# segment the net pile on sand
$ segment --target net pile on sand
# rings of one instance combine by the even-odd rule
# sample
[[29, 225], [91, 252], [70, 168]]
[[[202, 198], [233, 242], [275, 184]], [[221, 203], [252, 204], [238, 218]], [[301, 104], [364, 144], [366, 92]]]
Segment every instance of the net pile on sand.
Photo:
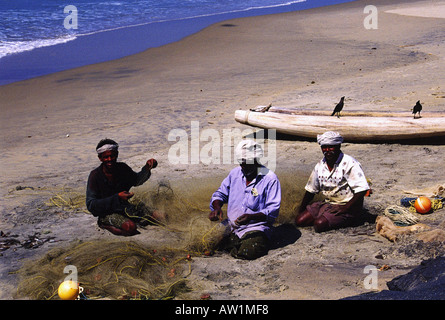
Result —
[[63, 210], [74, 211], [88, 212], [86, 208], [85, 203], [86, 197], [85, 192], [80, 192], [64, 187], [54, 193], [48, 200], [45, 205], [49, 207], [57, 207]]
[[[223, 177], [215, 177], [196, 181], [185, 181], [173, 186], [167, 181], [161, 181], [156, 185], [135, 190], [135, 195], [131, 202], [136, 205], [140, 202], [165, 213], [166, 220], [156, 225], [166, 232], [165, 244], [161, 247], [120, 237], [112, 241], [98, 240], [72, 244], [64, 248], [56, 248], [37, 261], [27, 262], [18, 272], [20, 279], [16, 297], [25, 297], [33, 299], [58, 299], [57, 288], [67, 275], [62, 272], [67, 265], [75, 266], [78, 273], [78, 281], [84, 289], [84, 293], [88, 298], [133, 299], [170, 299], [189, 289], [186, 284], [187, 278], [191, 271], [193, 257], [213, 251], [227, 230], [223, 224], [213, 222], [208, 219], [209, 203], [212, 193], [218, 188]], [[77, 212], [86, 210], [84, 193], [67, 190], [67, 192], [57, 192], [45, 205]], [[283, 203], [278, 224], [291, 220], [294, 208], [300, 194], [296, 193], [295, 177], [289, 177], [282, 182], [283, 189], [294, 201]], [[180, 239], [181, 246], [172, 245], [168, 238]]]
[[67, 275], [62, 272], [67, 265], [75, 266], [79, 283], [88, 298], [137, 299], [168, 299], [187, 289], [185, 285], [185, 279], [191, 270], [191, 261], [187, 254], [181, 250], [163, 249], [153, 249], [133, 241], [103, 241], [99, 240], [75, 244], [67, 248], [54, 249], [39, 260], [26, 263], [19, 273], [23, 278], [18, 287], [17, 297], [27, 297], [33, 299], [57, 299], [57, 288]]
[[[29, 261], [17, 272], [20, 280], [16, 296], [20, 298], [43, 299], [58, 299], [57, 291], [60, 284], [67, 275], [62, 272], [67, 265], [73, 265], [77, 269], [79, 285], [84, 288], [84, 295], [91, 299], [98, 298], [123, 299], [170, 299], [187, 290], [186, 279], [191, 271], [192, 256], [203, 255], [207, 250], [212, 250], [222, 237], [223, 228], [208, 219], [208, 194], [188, 188], [186, 193], [182, 190], [175, 191], [167, 181], [161, 181], [158, 185], [144, 190], [138, 190], [132, 202], [136, 205], [140, 202], [164, 212], [168, 218], [163, 222], [158, 222], [157, 227], [165, 230], [167, 234], [174, 233], [174, 239], [181, 239], [181, 245], [172, 245], [167, 236], [163, 245], [152, 245], [120, 237], [113, 241], [99, 240], [75, 243], [63, 248], [56, 248], [37, 261]], [[59, 190], [44, 204], [48, 207], [57, 207], [66, 211], [77, 212], [85, 210], [85, 194], [69, 189]]]

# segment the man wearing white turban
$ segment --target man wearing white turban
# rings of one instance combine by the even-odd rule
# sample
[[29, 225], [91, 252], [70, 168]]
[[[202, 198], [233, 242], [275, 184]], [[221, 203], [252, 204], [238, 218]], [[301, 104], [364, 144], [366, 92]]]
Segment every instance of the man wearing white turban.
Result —
[[[340, 148], [343, 141], [342, 136], [337, 132], [329, 131], [317, 136], [317, 141], [321, 147], [324, 158], [316, 164], [305, 187], [306, 191], [297, 214], [295, 222], [298, 227], [313, 226], [316, 232], [321, 232], [337, 228], [350, 226], [360, 218], [362, 211], [364, 197], [369, 188], [365, 175], [359, 162], [352, 157], [343, 153]], [[325, 198], [325, 201], [318, 201], [310, 204], [314, 197], [320, 191]]]
[[[103, 139], [97, 144], [96, 151], [101, 165], [92, 171], [88, 178], [86, 194], [86, 202], [87, 208], [94, 216], [98, 217], [98, 223], [99, 227], [107, 230], [116, 235], [120, 235], [129, 236], [137, 233], [136, 224], [143, 225], [153, 217], [154, 218], [155, 211], [151, 212], [147, 215], [143, 210], [136, 210], [134, 205], [130, 204], [128, 200], [133, 197], [134, 193], [129, 191], [131, 187], [141, 185], [148, 180], [151, 174], [151, 170], [157, 166], [157, 161], [154, 159], [149, 159], [143, 167], [140, 172], [135, 172], [126, 164], [122, 162], [117, 162], [118, 154], [118, 145], [113, 139]], [[132, 217], [128, 217], [129, 213]]]
[[269, 247], [269, 240], [271, 233], [271, 226], [278, 216], [281, 202], [281, 188], [277, 175], [259, 163], [259, 159], [263, 156], [263, 151], [260, 145], [252, 140], [242, 140], [235, 149], [235, 155], [240, 165], [232, 170], [213, 194], [210, 203], [210, 210], [209, 219], [213, 221], [222, 220], [223, 215], [222, 206], [227, 202], [227, 218], [226, 222], [230, 229], [230, 234], [225, 237], [220, 245], [221, 249], [229, 251], [236, 258], [251, 260], [267, 254]]
[[327, 145], [341, 145], [341, 144], [343, 141], [343, 137], [337, 132], [332, 131], [328, 131], [321, 135], [317, 135], [317, 142], [318, 142], [320, 146]]
[[244, 140], [242, 140], [237, 146], [235, 150], [235, 156], [239, 163], [240, 162], [245, 159], [247, 163], [254, 163], [255, 159], [258, 160], [262, 158], [263, 156], [263, 150], [261, 146], [256, 142], [252, 140], [248, 139]]

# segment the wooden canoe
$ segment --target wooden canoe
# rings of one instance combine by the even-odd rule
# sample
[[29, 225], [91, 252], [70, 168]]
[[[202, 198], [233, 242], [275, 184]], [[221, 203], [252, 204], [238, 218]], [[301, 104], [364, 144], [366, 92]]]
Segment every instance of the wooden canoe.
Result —
[[370, 114], [362, 111], [355, 114], [351, 112], [342, 114], [340, 118], [334, 116], [330, 116], [330, 112], [325, 111], [313, 112], [307, 110], [303, 111], [292, 110], [275, 110], [271, 107], [269, 111], [263, 112], [240, 110], [235, 111], [235, 120], [241, 123], [265, 129], [274, 129], [280, 133], [307, 138], [316, 138], [318, 134], [321, 134], [327, 131], [337, 131], [342, 135], [346, 142], [353, 142], [394, 141], [436, 137], [445, 137], [445, 113], [441, 112], [428, 112], [422, 113], [422, 117], [414, 119], [412, 114], [406, 112], [402, 113], [395, 112], [389, 113], [376, 113]]

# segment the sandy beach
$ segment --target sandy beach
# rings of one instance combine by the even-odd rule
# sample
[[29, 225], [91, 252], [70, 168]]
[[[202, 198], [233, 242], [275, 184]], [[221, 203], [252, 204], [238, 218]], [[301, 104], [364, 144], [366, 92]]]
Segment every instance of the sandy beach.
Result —
[[[362, 11], [369, 2], [359, 1], [302, 11], [231, 20], [213, 25], [180, 41], [117, 60], [77, 68], [0, 87], [1, 183], [0, 227], [3, 239], [12, 238], [19, 241], [0, 252], [0, 299], [16, 299], [19, 279], [16, 272], [28, 259], [38, 259], [53, 249], [70, 245], [74, 241], [136, 241], [153, 247], [166, 245], [177, 246], [184, 239], [167, 229], [149, 225], [134, 237], [117, 237], [98, 228], [96, 219], [81, 208], [69, 210], [47, 205], [50, 198], [67, 190], [84, 195], [88, 173], [99, 165], [95, 149], [99, 140], [105, 137], [114, 139], [120, 143], [119, 159], [138, 171], [150, 157], [157, 159], [159, 164], [146, 184], [135, 189], [136, 194], [142, 194], [168, 182], [174, 192], [188, 199], [205, 218], [210, 196], [235, 163], [191, 163], [192, 147], [188, 149], [190, 160], [185, 164], [172, 164], [168, 152], [176, 142], [167, 139], [173, 129], [182, 129], [191, 137], [191, 128], [197, 121], [201, 133], [210, 128], [219, 132], [249, 128], [234, 121], [234, 111], [264, 105], [331, 111], [341, 96], [345, 96], [345, 109], [364, 110], [406, 111], [409, 117], [416, 101], [420, 99], [426, 111], [445, 111], [445, 1], [395, 1], [377, 0], [372, 3], [378, 10], [378, 29], [365, 29], [363, 21], [367, 15]], [[194, 256], [186, 281], [191, 290], [176, 298], [198, 300], [206, 293], [214, 300], [261, 300], [340, 299], [370, 292], [364, 285], [364, 266], [386, 267], [379, 272], [377, 291], [388, 290], [386, 282], [415, 268], [423, 260], [444, 255], [444, 242], [420, 242], [413, 234], [393, 243], [376, 232], [375, 217], [383, 214], [386, 207], [400, 203], [401, 198], [411, 196], [405, 190], [418, 190], [445, 184], [443, 165], [445, 146], [442, 142], [392, 144], [344, 143], [341, 150], [359, 160], [372, 184], [373, 195], [365, 200], [365, 208], [371, 219], [360, 226], [317, 234], [310, 228], [296, 228], [293, 224], [295, 206], [299, 204], [307, 178], [322, 155], [316, 141], [279, 136], [276, 141], [276, 172], [283, 186], [283, 206], [276, 224], [277, 231], [273, 248], [268, 255], [253, 261], [238, 260], [219, 252], [212, 256]], [[421, 222], [435, 229], [445, 229], [445, 209], [421, 217]], [[49, 240], [31, 249], [20, 245], [37, 233], [41, 239]]]

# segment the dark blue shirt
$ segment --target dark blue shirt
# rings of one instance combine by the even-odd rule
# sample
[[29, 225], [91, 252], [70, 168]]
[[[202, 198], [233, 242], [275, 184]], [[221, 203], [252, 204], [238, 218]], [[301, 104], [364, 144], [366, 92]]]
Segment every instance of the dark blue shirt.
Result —
[[140, 185], [149, 179], [151, 172], [145, 165], [139, 173], [134, 172], [128, 165], [122, 162], [118, 162], [116, 165], [113, 182], [108, 180], [103, 171], [103, 164], [102, 164], [91, 172], [88, 179], [86, 194], [86, 205], [88, 210], [95, 216], [103, 216], [114, 213], [124, 213], [126, 208], [129, 206], [129, 202], [122, 200], [118, 197], [118, 193], [125, 191], [129, 191], [131, 187]]

